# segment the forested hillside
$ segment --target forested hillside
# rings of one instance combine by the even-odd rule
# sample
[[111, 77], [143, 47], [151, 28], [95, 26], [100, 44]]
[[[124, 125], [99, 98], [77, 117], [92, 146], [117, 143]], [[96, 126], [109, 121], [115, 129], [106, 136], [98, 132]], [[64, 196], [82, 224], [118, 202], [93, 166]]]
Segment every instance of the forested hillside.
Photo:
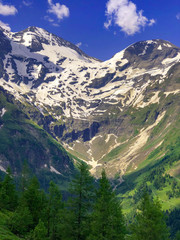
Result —
[[100, 180], [96, 184], [89, 172], [88, 167], [85, 163], [78, 164], [78, 172], [73, 179], [69, 187], [69, 197], [64, 201], [61, 193], [57, 185], [51, 181], [47, 192], [41, 189], [37, 178], [29, 175], [28, 169], [24, 167], [20, 180], [16, 187], [10, 169], [0, 183], [0, 240], [18, 240], [22, 239], [37, 240], [100, 240], [123, 240], [127, 239], [136, 240], [148, 240], [146, 239], [166, 240], [170, 239], [174, 240], [178, 240], [180, 236], [178, 229], [179, 217], [179, 211], [177, 210], [170, 214], [163, 212], [161, 206], [160, 201], [156, 198], [153, 199], [147, 188], [143, 187], [139, 200], [139, 204], [133, 207], [135, 211], [131, 218], [126, 215], [118, 197], [113, 190], [104, 170], [102, 172]]

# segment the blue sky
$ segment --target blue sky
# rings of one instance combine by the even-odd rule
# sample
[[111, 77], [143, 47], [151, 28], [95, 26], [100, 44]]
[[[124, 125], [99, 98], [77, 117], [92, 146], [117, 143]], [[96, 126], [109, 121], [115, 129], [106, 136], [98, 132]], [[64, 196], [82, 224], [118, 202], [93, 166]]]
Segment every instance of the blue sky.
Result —
[[36, 26], [41, 27], [77, 45], [85, 52], [89, 55], [98, 58], [102, 60], [106, 60], [110, 58], [116, 53], [133, 43], [141, 40], [158, 39], [163, 39], [171, 42], [180, 47], [180, 0], [131, 0], [133, 1], [125, 0], [0, 0], [0, 25], [14, 32], [22, 30], [30, 26]]

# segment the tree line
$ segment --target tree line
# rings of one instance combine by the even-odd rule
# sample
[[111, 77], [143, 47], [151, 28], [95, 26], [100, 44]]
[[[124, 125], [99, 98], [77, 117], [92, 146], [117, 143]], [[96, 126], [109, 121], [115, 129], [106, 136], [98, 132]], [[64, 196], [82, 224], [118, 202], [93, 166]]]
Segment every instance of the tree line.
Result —
[[[157, 199], [152, 199], [148, 191], [144, 191], [138, 208], [132, 222], [128, 224], [122, 211], [120, 201], [113, 190], [104, 170], [102, 172], [101, 177], [97, 184], [94, 184], [94, 180], [89, 172], [88, 167], [85, 163], [79, 163], [78, 172], [72, 181], [69, 188], [69, 196], [67, 200], [63, 201], [61, 192], [56, 184], [51, 180], [47, 194], [40, 187], [40, 185], [36, 177], [29, 178], [27, 171], [23, 171], [19, 186], [19, 190], [17, 190], [10, 170], [8, 170], [3, 180], [0, 181], [0, 211], [11, 211], [7, 225], [10, 231], [23, 239], [32, 240], [166, 240], [170, 239], [169, 229], [166, 224], [165, 216], [161, 209], [161, 205]], [[177, 233], [175, 240], [180, 240], [180, 234]]]

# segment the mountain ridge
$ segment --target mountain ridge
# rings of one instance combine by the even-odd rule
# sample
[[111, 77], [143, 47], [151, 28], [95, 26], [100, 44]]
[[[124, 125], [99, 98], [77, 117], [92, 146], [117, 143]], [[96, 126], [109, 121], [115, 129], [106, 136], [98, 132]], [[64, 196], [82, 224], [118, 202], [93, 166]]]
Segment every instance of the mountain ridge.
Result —
[[[3, 37], [0, 43], [6, 40], [8, 48], [0, 49], [2, 55], [0, 73], [1, 78], [0, 85], [22, 103], [21, 108], [29, 114], [35, 122], [39, 124], [69, 151], [90, 165], [92, 174], [98, 177], [102, 168], [108, 166], [107, 174], [112, 178], [117, 173], [124, 175], [128, 167], [135, 162], [140, 154], [145, 161], [145, 155], [148, 151], [142, 154], [142, 149], [147, 143], [153, 131], [166, 118], [170, 119], [167, 115], [169, 107], [167, 103], [169, 98], [178, 98], [180, 92], [179, 87], [180, 48], [167, 41], [158, 39], [136, 42], [103, 63], [93, 58], [81, 53], [81, 50], [76, 51], [77, 47], [69, 47], [66, 41], [55, 36], [43, 29], [30, 27], [14, 35], [9, 33], [9, 40]], [[33, 113], [35, 108], [40, 113], [37, 118]], [[157, 146], [162, 142], [157, 135]], [[27, 109], [23, 106], [28, 104], [32, 106]], [[178, 109], [175, 103], [171, 103], [173, 107]], [[123, 157], [120, 162], [120, 153]], [[167, 124], [173, 121], [168, 120]], [[59, 44], [64, 41], [63, 45]]]

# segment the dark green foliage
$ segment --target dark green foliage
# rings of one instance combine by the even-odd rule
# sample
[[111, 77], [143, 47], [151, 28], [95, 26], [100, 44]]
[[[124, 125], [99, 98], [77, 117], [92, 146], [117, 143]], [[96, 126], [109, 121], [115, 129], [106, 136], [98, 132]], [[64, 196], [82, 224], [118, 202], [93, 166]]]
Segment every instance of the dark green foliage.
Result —
[[96, 200], [94, 210], [92, 216], [91, 231], [90, 235], [88, 239], [91, 240], [123, 240], [125, 235], [125, 226], [121, 208], [119, 201], [115, 195], [106, 176], [106, 174], [104, 170], [102, 173], [102, 177], [100, 180], [100, 185], [98, 191], [97, 189], [97, 193]]
[[133, 196], [133, 200], [136, 205], [137, 201], [138, 203], [141, 198], [142, 200], [142, 198], [144, 191], [147, 191], [150, 195], [152, 191], [149, 187], [148, 187], [146, 183], [144, 183], [139, 185], [138, 185]]
[[[0, 182], [0, 191], [5, 185], [7, 190], [7, 196], [11, 196], [9, 190], [12, 189], [12, 196], [16, 196], [16, 201], [9, 202], [7, 197], [1, 204], [1, 210], [9, 213], [8, 221], [6, 221], [6, 226], [11, 232], [24, 239], [33, 240], [122, 240], [126, 239], [137, 240], [169, 240], [169, 231], [166, 225], [165, 220], [159, 201], [150, 199], [151, 188], [150, 190], [146, 183], [139, 186], [134, 196], [135, 203], [141, 201], [134, 222], [129, 229], [129, 234], [126, 236], [126, 231], [125, 222], [121, 207], [120, 202], [113, 191], [104, 171], [102, 172], [102, 176], [99, 182], [99, 186], [95, 192], [95, 185], [92, 178], [89, 173], [86, 163], [79, 163], [78, 173], [71, 183], [69, 200], [67, 205], [62, 201], [62, 197], [57, 185], [50, 181], [49, 193], [45, 194], [40, 188], [39, 183], [36, 177], [30, 178], [28, 172], [24, 170], [23, 176], [20, 183], [21, 189], [18, 195], [13, 183], [13, 179], [10, 172], [5, 176], [4, 180]], [[167, 225], [171, 227], [171, 240], [179, 240], [179, 210], [177, 209], [169, 213], [167, 212], [168, 219]], [[163, 175], [172, 185], [172, 192], [176, 193], [178, 189], [178, 182], [169, 178], [169, 175]], [[11, 206], [11, 213], [7, 210]], [[144, 188], [145, 192], [142, 194]], [[17, 202], [17, 195], [19, 198]]]
[[169, 199], [174, 197], [175, 198], [179, 198], [180, 196], [180, 183], [178, 182], [176, 182], [178, 181], [174, 179], [173, 181], [172, 179], [171, 186], [171, 190], [166, 193], [166, 195], [167, 195]]
[[32, 173], [28, 165], [27, 161], [25, 161], [23, 165], [21, 175], [18, 182], [20, 192], [24, 192], [27, 189], [31, 179]]
[[25, 190], [22, 195], [22, 201], [26, 203], [26, 204], [29, 209], [33, 219], [33, 225], [35, 226], [37, 225], [40, 218], [43, 218], [44, 214], [44, 210], [46, 206], [46, 198], [45, 193], [41, 190], [40, 189], [39, 183], [36, 177], [33, 177], [30, 182], [29, 186]]
[[13, 233], [20, 235], [25, 235], [31, 230], [38, 224], [40, 218], [45, 218], [45, 214], [44, 211], [46, 204], [46, 197], [44, 193], [40, 188], [39, 183], [36, 177], [33, 177], [29, 182], [28, 184], [24, 186], [24, 191], [20, 194], [18, 206], [10, 219], [9, 226]]
[[61, 227], [63, 219], [63, 215], [64, 205], [62, 201], [62, 196], [57, 186], [52, 182], [50, 182], [49, 192], [48, 197], [47, 209], [46, 213], [47, 223], [47, 234], [50, 240], [57, 240], [61, 239]]
[[175, 239], [173, 240], [180, 240], [180, 229], [176, 234]]
[[169, 231], [166, 225], [165, 218], [163, 213], [161, 209], [161, 206], [158, 200], [152, 200], [147, 192], [144, 192], [142, 200], [136, 214], [135, 221], [131, 226], [132, 235], [131, 235], [130, 239], [137, 240], [168, 240], [169, 238]]
[[69, 202], [68, 209], [66, 215], [67, 219], [66, 220], [66, 229], [64, 232], [63, 240], [67, 239], [70, 240], [70, 239], [81, 240], [85, 239], [88, 234], [89, 234], [90, 214], [92, 210], [93, 201], [94, 199], [94, 195], [93, 178], [91, 177], [86, 164], [82, 162], [78, 167], [79, 171], [78, 173], [72, 181], [70, 189], [71, 196]]
[[33, 234], [33, 240], [47, 240], [47, 230], [44, 224], [41, 220], [40, 218], [38, 225], [35, 227]]
[[177, 234], [178, 230], [180, 230], [180, 209], [175, 208], [175, 209], [170, 212], [167, 212], [167, 225], [170, 227], [170, 231], [172, 239], [174, 239], [176, 234]]
[[13, 233], [14, 233], [21, 236], [25, 235], [28, 232], [32, 229], [33, 223], [33, 219], [28, 207], [24, 204], [26, 203], [21, 202], [13, 214], [9, 221], [9, 227]]
[[0, 191], [0, 209], [2, 209], [4, 208], [8, 210], [14, 210], [17, 204], [17, 194], [15, 188], [15, 184], [14, 184], [10, 168], [8, 168], [7, 173], [2, 183], [1, 182]]

